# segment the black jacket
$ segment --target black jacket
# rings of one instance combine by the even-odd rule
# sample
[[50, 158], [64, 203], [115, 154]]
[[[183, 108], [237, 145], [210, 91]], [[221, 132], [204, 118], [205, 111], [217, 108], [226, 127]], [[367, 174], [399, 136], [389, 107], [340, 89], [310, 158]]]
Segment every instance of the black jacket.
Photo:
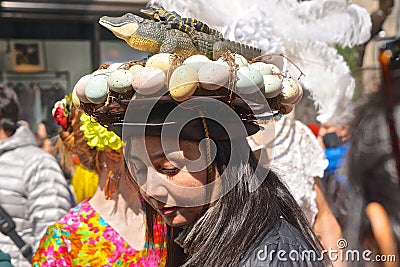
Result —
[[250, 251], [247, 257], [240, 266], [245, 267], [257, 267], [261, 266], [284, 267], [302, 267], [327, 266], [327, 264], [318, 257], [320, 257], [317, 251], [316, 252], [301, 233], [284, 219], [280, 219], [278, 226], [271, 230], [261, 241], [254, 251]]

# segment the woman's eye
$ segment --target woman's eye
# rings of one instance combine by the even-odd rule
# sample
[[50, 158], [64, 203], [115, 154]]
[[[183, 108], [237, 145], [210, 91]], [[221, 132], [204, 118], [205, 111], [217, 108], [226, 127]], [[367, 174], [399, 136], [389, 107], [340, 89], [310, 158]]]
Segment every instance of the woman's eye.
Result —
[[166, 167], [162, 168], [161, 167], [162, 172], [168, 175], [175, 175], [178, 171], [179, 173], [179, 169], [174, 167], [168, 168], [164, 168]]

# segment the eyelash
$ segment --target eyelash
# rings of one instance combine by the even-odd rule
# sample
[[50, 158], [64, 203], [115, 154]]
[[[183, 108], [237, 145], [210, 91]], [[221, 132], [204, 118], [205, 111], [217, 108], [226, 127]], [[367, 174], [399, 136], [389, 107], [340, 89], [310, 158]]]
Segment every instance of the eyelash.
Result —
[[[169, 177], [171, 177], [178, 173], [180, 169], [175, 167], [167, 168], [160, 167], [159, 169], [161, 173], [163, 173]], [[147, 170], [144, 168], [139, 168], [135, 165], [137, 164], [133, 164], [133, 170], [135, 175], [138, 176], [145, 174], [147, 174]]]
[[179, 170], [178, 168], [161, 168], [162, 172], [169, 176], [172, 176], [176, 174]]

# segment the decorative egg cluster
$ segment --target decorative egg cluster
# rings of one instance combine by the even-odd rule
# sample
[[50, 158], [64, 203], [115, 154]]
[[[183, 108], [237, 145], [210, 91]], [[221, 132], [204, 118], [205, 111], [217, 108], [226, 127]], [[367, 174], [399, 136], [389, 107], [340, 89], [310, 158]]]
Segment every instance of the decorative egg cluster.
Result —
[[261, 92], [267, 100], [272, 99], [279, 103], [279, 109], [281, 113], [288, 113], [292, 110], [294, 105], [300, 101], [303, 94], [302, 88], [298, 82], [289, 77], [285, 77], [277, 66], [263, 62], [250, 63], [242, 56], [235, 53], [230, 62], [226, 57], [222, 57], [217, 60], [213, 61], [202, 55], [194, 55], [184, 59], [177, 60], [176, 56], [166, 53], [159, 53], [152, 56], [145, 62], [115, 63], [84, 76], [76, 84], [72, 92], [74, 104], [79, 107], [81, 101], [86, 104], [104, 104], [110, 95], [131, 93], [130, 96], [141, 97], [169, 94], [177, 102], [185, 101], [193, 95], [203, 95], [205, 90], [211, 95], [216, 90], [229, 87], [233, 78], [236, 92], [240, 95], [249, 95]]

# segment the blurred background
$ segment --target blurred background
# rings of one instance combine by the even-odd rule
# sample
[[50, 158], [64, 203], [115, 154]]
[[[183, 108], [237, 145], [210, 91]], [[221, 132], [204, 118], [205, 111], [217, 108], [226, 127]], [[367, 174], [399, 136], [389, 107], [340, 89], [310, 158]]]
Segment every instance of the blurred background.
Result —
[[[8, 1], [0, 1], [0, 81], [12, 87], [18, 93], [22, 106], [21, 120], [28, 122], [32, 130], [36, 130], [38, 124], [44, 121], [51, 135], [56, 132], [56, 126], [51, 118], [51, 109], [56, 99], [60, 99], [71, 90], [71, 86], [76, 83], [81, 74], [91, 72], [102, 63], [123, 62], [135, 58], [146, 58], [147, 54], [130, 48], [125, 42], [119, 40], [110, 32], [99, 25], [98, 20], [102, 15], [118, 16], [128, 12], [137, 14], [141, 8], [145, 7], [147, 1], [139, 0], [70, 0], [66, 1], [52, 0], [12, 0]], [[350, 67], [357, 82], [355, 100], [366, 91], [373, 91], [379, 82], [379, 71], [377, 59], [377, 44], [380, 39], [398, 34], [399, 30], [399, 0], [353, 0], [352, 2], [364, 7], [370, 12], [373, 22], [373, 37], [365, 46], [348, 49], [340, 49]], [[314, 123], [316, 115], [312, 101], [306, 95], [296, 109], [292, 115], [307, 124]]]

